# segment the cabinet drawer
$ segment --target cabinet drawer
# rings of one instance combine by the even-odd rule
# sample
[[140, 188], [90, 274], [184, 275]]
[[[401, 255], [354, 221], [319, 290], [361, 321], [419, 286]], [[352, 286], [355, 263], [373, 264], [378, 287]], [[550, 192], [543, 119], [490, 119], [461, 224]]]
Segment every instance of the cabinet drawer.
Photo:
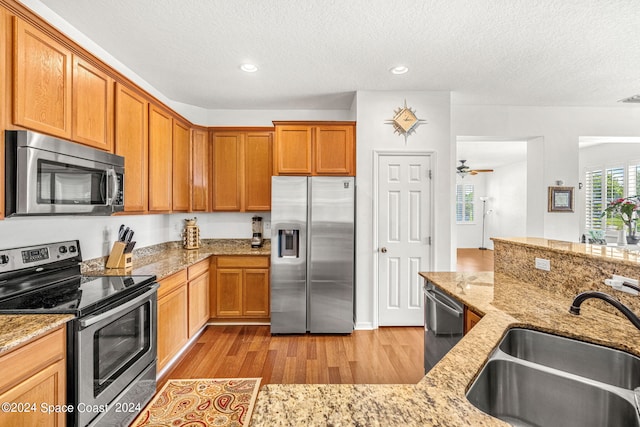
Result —
[[263, 256], [218, 256], [217, 259], [217, 266], [222, 268], [229, 267], [264, 268], [268, 268], [270, 262], [269, 257]]
[[188, 279], [191, 280], [204, 273], [208, 271], [209, 269], [209, 261], [210, 260], [206, 259], [204, 260], [199, 262], [189, 267], [188, 268]]
[[57, 361], [65, 358], [66, 345], [65, 328], [61, 327], [29, 343], [0, 357], [0, 370], [2, 373], [0, 380], [0, 391], [3, 391], [13, 386], [19, 382]]
[[160, 286], [158, 290], [158, 299], [161, 298], [180, 286], [185, 284], [187, 280], [187, 268], [166, 278], [161, 280], [158, 282]]

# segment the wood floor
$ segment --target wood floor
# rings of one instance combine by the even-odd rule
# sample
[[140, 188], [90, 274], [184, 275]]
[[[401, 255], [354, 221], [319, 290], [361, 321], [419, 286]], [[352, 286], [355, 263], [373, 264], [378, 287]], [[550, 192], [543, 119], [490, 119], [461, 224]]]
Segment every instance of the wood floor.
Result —
[[319, 384], [401, 384], [415, 384], [424, 376], [423, 353], [423, 327], [387, 327], [376, 330], [358, 330], [349, 335], [285, 335], [271, 336], [269, 326], [244, 326], [208, 326], [196, 342], [173, 368], [158, 382], [158, 390], [168, 379], [203, 378], [235, 378], [262, 377], [261, 384], [291, 384], [296, 383]]
[[457, 251], [457, 264], [456, 271], [464, 272], [494, 271], [494, 254], [493, 250], [482, 250], [475, 248], [459, 248]]
[[[289, 384], [299, 383], [316, 384], [377, 384], [416, 384], [423, 376], [423, 327], [387, 327], [376, 330], [359, 330], [350, 335], [285, 335], [271, 336], [269, 326], [254, 326], [250, 325], [224, 326], [208, 326], [196, 342], [158, 383], [158, 389], [169, 379], [192, 378], [225, 378], [262, 377], [262, 384]], [[457, 272], [493, 271], [493, 250], [457, 249]]]

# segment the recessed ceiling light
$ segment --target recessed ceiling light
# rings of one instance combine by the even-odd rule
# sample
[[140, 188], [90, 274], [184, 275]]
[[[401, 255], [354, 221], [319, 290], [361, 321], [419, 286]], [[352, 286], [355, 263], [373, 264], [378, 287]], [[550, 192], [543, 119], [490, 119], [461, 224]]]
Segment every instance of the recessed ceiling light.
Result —
[[390, 71], [393, 75], [394, 74], [398, 75], [407, 73], [409, 71], [408, 67], [402, 65], [391, 68]]
[[243, 71], [250, 73], [256, 72], [259, 69], [254, 64], [250, 64], [246, 63], [240, 66], [240, 69]]

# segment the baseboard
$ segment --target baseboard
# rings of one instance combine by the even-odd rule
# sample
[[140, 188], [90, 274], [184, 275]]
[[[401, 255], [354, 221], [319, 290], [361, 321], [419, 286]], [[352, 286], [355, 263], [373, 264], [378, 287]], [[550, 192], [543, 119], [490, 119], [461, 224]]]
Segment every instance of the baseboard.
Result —
[[375, 328], [372, 322], [356, 322], [355, 327], [354, 325], [354, 330], [373, 330], [378, 328]]

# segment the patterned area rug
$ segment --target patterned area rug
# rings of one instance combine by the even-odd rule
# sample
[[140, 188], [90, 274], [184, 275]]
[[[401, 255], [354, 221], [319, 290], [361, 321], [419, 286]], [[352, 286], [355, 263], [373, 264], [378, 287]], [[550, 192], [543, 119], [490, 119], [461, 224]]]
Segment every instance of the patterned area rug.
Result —
[[205, 379], [169, 380], [131, 425], [131, 427], [198, 427], [202, 426], [229, 427], [239, 427], [248, 425], [259, 388], [261, 378], [252, 378], [246, 379], [237, 378], [233, 379]]

